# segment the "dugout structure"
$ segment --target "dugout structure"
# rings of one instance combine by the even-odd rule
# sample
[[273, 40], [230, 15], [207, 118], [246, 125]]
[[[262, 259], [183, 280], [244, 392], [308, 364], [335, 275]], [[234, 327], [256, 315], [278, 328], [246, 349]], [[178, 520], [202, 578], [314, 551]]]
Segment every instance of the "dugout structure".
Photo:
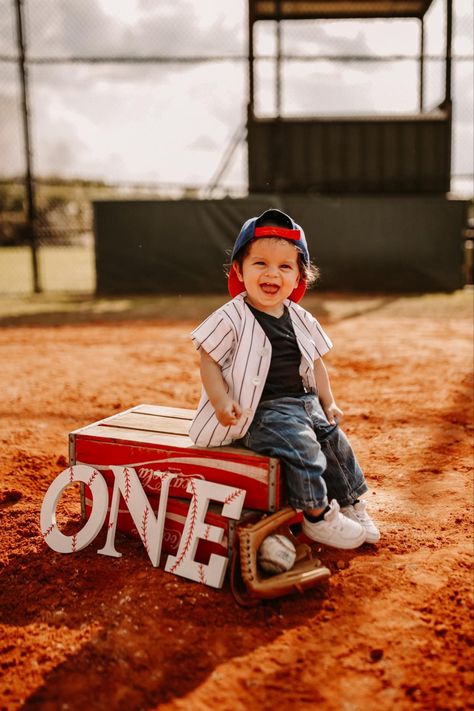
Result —
[[[280, 193], [395, 194], [446, 194], [450, 188], [451, 158], [451, 82], [452, 0], [446, 0], [444, 83], [444, 100], [429, 112], [423, 112], [423, 89], [425, 42], [425, 16], [433, 0], [249, 0], [249, 56], [248, 155], [249, 189], [251, 193]], [[311, 20], [365, 19], [380, 19], [413, 18], [419, 21], [419, 112], [408, 115], [346, 116], [319, 116], [300, 118], [281, 115], [282, 73], [281, 23], [289, 21]], [[255, 24], [262, 21], [275, 23], [276, 64], [275, 79], [276, 113], [273, 117], [259, 118], [255, 115], [255, 69], [254, 32]]]
[[[249, 197], [238, 199], [95, 203], [97, 292], [102, 293], [156, 293], [167, 294], [226, 293], [223, 265], [243, 222], [273, 206], [288, 212], [305, 230], [312, 259], [321, 268], [320, 290], [405, 292], [450, 291], [463, 287], [463, 232], [467, 219], [467, 202], [449, 197], [451, 164], [451, 78], [452, 0], [249, 0], [248, 55], [249, 83], [247, 134]], [[419, 22], [419, 112], [411, 114], [362, 116], [315, 116], [302, 118], [282, 115], [281, 26], [284, 21], [355, 19], [363, 18], [412, 18]], [[424, 110], [423, 83], [425, 55], [425, 16], [433, 1], [445, 3], [444, 99], [428, 112]], [[257, 22], [274, 22], [276, 35], [276, 115], [260, 117], [255, 114], [255, 72], [254, 29]]]

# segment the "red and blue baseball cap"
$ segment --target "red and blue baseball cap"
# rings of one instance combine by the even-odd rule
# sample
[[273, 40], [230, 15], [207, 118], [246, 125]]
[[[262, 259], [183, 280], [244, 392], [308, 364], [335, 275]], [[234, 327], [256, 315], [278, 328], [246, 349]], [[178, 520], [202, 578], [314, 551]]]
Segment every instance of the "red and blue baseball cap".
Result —
[[[244, 247], [254, 240], [263, 237], [277, 237], [285, 239], [291, 242], [301, 254], [304, 264], [310, 266], [310, 257], [304, 231], [291, 217], [278, 209], [274, 208], [265, 211], [260, 216], [251, 218], [244, 223], [233, 247], [231, 258], [232, 264]], [[233, 298], [244, 291], [245, 287], [238, 277], [233, 263], [228, 276], [228, 291]], [[306, 280], [300, 278], [298, 285], [288, 297], [297, 304], [302, 298], [306, 290]]]

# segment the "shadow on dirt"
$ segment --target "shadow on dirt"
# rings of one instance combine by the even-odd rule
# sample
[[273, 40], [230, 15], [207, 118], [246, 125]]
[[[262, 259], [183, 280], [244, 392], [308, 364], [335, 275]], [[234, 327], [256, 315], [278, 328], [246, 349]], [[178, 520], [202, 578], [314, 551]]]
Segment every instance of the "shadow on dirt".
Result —
[[[25, 701], [23, 708], [60, 708], [66, 698], [68, 709], [93, 708], [135, 709], [152, 707], [160, 703], [184, 696], [202, 683], [217, 666], [272, 642], [286, 630], [294, 628], [319, 615], [339, 593], [331, 591], [330, 583], [324, 582], [305, 593], [303, 607], [299, 595], [262, 602], [258, 607], [242, 608], [235, 604], [227, 580], [222, 590], [215, 590], [169, 574], [151, 565], [141, 543], [118, 535], [116, 548], [123, 553], [122, 559], [104, 558], [95, 552], [103, 543], [103, 533], [86, 549], [74, 555], [57, 554], [46, 547], [38, 533], [32, 508], [21, 525], [28, 534], [32, 552], [13, 556], [0, 575], [0, 623], [28, 629], [28, 634], [40, 635], [45, 656], [55, 644], [55, 634], [62, 631], [97, 629], [78, 651], [68, 655], [47, 675], [44, 683]], [[334, 574], [349, 566], [352, 556], [376, 554], [369, 545], [357, 551], [346, 552], [322, 551], [318, 553]], [[19, 647], [16, 664], [20, 675], [24, 650]]]
[[[171, 296], [121, 296], [97, 297], [89, 295], [43, 295], [15, 300], [0, 300], [0, 327], [43, 326], [70, 325], [88, 323], [113, 323], [131, 321], [187, 321], [200, 322], [230, 298], [225, 294], [221, 295]], [[302, 304], [318, 318], [336, 321], [349, 319], [379, 311], [398, 300], [401, 295], [371, 294], [373, 295], [320, 293], [308, 293]]]

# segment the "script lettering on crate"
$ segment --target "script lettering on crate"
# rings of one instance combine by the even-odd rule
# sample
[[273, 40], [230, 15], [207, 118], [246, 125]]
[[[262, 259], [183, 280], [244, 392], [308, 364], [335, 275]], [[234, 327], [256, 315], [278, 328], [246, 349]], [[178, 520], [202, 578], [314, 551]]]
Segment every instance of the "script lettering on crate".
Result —
[[[52, 483], [46, 493], [41, 507], [40, 524], [44, 539], [50, 548], [60, 553], [72, 553], [83, 549], [95, 539], [105, 522], [109, 500], [107, 483], [98, 470], [88, 465], [74, 465], [60, 473]], [[192, 478], [187, 481], [187, 490], [192, 496], [180, 543], [175, 556], [168, 556], [165, 565], [166, 571], [218, 588], [223, 584], [228, 558], [212, 553], [207, 565], [195, 561], [194, 556], [200, 538], [220, 544], [223, 537], [223, 530], [204, 521], [211, 500], [223, 503], [222, 516], [239, 520], [243, 506], [246, 492], [240, 489]], [[115, 477], [105, 544], [97, 553], [117, 557], [122, 555], [115, 549], [115, 540], [120, 494], [123, 498], [153, 566], [159, 565], [163, 539], [169, 488], [177, 474], [168, 471], [162, 477], [158, 513], [154, 513], [136, 471], [132, 467], [110, 466]], [[88, 486], [93, 499], [89, 519], [78, 533], [69, 536], [60, 532], [56, 522], [56, 508], [63, 491], [74, 482], [80, 482]]]
[[169, 474], [172, 473], [176, 474], [173, 484], [173, 489], [181, 489], [187, 492], [187, 483], [190, 478], [197, 479], [204, 479], [203, 475], [197, 474], [186, 474], [178, 470], [168, 469], [162, 471], [158, 469], [157, 470], [142, 466], [136, 469], [140, 480], [147, 491], [155, 493], [160, 493], [163, 479]]

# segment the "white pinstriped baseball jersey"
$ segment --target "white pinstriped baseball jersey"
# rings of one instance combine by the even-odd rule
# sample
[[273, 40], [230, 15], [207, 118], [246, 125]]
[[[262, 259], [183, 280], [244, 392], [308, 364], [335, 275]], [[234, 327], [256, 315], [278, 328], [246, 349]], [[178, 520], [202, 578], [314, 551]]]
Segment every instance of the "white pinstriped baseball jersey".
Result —
[[[206, 447], [227, 445], [245, 435], [251, 423], [262, 393], [269, 369], [272, 351], [270, 342], [245, 302], [245, 291], [214, 312], [191, 333], [192, 339], [198, 349], [203, 348], [219, 365], [230, 396], [240, 404], [243, 414], [235, 425], [223, 426], [218, 421], [214, 410], [203, 387], [197, 411], [189, 431], [190, 436], [194, 443]], [[309, 312], [290, 300], [286, 300], [301, 356], [300, 372], [305, 389], [315, 392], [314, 361], [328, 352], [333, 345], [318, 322]]]

